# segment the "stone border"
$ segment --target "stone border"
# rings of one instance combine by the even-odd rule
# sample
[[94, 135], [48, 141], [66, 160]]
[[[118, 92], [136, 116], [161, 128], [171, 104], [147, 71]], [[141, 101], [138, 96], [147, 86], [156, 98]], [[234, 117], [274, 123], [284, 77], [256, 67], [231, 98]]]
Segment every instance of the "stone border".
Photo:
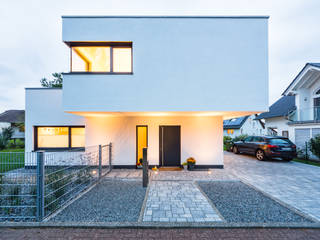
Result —
[[138, 222], [143, 222], [144, 211], [145, 211], [147, 201], [150, 187], [151, 181], [149, 181], [145, 194], [145, 197], [141, 208], [140, 213], [138, 220]]
[[31, 222], [18, 222], [12, 223], [6, 222], [4, 223], [0, 223], [0, 229], [3, 228], [111, 228], [115, 229], [124, 228], [147, 229], [151, 229], [153, 228], [157, 229], [161, 228], [165, 229], [172, 228], [291, 228], [289, 229], [299, 228], [320, 229], [320, 223], [271, 223], [273, 224], [265, 223], [231, 223], [221, 222], [199, 223], [185, 223], [145, 222], [92, 222], [88, 223], [78, 222], [68, 222], [64, 223], [46, 222], [39, 223]]

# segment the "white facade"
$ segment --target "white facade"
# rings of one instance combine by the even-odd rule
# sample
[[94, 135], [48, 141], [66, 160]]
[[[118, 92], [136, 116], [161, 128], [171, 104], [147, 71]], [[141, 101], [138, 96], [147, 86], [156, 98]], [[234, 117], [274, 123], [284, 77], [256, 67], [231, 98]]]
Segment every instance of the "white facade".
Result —
[[[63, 89], [26, 89], [26, 151], [35, 151], [35, 127], [40, 126], [85, 126], [85, 147], [112, 142], [112, 160], [114, 165], [123, 166], [136, 166], [137, 135], [136, 127], [140, 125], [147, 126], [148, 158], [150, 165], [160, 165], [160, 126], [180, 126], [180, 157], [178, 165], [182, 164], [188, 157], [195, 157], [198, 166], [223, 167], [223, 119], [257, 113], [268, 109], [268, 46], [267, 17], [63, 17], [63, 41], [72, 46], [80, 42], [87, 44], [125, 42], [132, 42], [132, 73], [118, 74], [87, 72], [70, 72], [63, 75]], [[262, 91], [256, 91], [257, 87]]]
[[[128, 75], [112, 75], [64, 74], [63, 106], [65, 112], [157, 112], [170, 111], [179, 112], [202, 111], [247, 111], [260, 112], [268, 109], [268, 18], [262, 17], [150, 17], [63, 17], [63, 42], [84, 41], [127, 41], [132, 42], [133, 62], [133, 73]], [[251, 94], [243, 94], [244, 90]], [[262, 88], [264, 91], [255, 91]]]
[[254, 115], [252, 115], [248, 117], [248, 118], [243, 124], [240, 128], [236, 129], [229, 129], [224, 129], [224, 136], [228, 136], [232, 138], [239, 136], [244, 134], [254, 136], [259, 136], [266, 135], [267, 133], [266, 128], [263, 127], [259, 121], [255, 120], [253, 120], [257, 117]]
[[285, 136], [286, 133], [284, 132], [288, 132], [288, 136], [291, 141], [294, 141], [294, 133], [292, 132], [292, 128], [288, 125], [288, 121], [287, 117], [275, 117], [271, 118], [265, 119], [265, 125], [267, 132], [268, 135], [275, 135], [272, 131], [271, 129], [274, 129], [276, 132], [278, 136]]

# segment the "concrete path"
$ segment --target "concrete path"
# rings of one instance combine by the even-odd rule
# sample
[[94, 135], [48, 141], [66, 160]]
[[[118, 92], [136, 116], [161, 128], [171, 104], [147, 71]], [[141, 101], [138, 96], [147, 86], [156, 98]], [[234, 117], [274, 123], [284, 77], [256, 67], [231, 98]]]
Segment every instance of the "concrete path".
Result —
[[257, 161], [254, 157], [246, 155], [237, 155], [226, 151], [224, 157], [225, 170], [228, 174], [232, 174], [257, 188], [262, 191], [306, 213], [320, 221], [320, 167], [294, 162], [284, 162], [276, 160], [270, 161]]
[[152, 181], [150, 185], [143, 217], [143, 221], [150, 222], [209, 222], [222, 221], [218, 213], [201, 192], [195, 183], [191, 181]]

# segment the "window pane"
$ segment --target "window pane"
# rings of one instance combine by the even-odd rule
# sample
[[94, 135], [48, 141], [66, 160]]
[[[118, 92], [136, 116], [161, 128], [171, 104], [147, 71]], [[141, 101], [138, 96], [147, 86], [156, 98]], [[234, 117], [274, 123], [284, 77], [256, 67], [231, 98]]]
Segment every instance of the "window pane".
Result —
[[71, 147], [85, 147], [85, 128], [71, 128]]
[[143, 148], [146, 148], [147, 146], [147, 127], [145, 126], [138, 126], [137, 129], [137, 157], [138, 157], [137, 161], [137, 165], [141, 165], [142, 163], [141, 159], [143, 158]]
[[132, 72], [132, 67], [131, 48], [113, 48], [113, 71], [116, 72]]
[[68, 144], [68, 127], [38, 127], [38, 137], [37, 135], [38, 143], [38, 148], [65, 148], [69, 147]]
[[98, 46], [100, 47], [72, 47], [72, 62], [71, 71], [98, 72], [110, 72], [110, 47]]

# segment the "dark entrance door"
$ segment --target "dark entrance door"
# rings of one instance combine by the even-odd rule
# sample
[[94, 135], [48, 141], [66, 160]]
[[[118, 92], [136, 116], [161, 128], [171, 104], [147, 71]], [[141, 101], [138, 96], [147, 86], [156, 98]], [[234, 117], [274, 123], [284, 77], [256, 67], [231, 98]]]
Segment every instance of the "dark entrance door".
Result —
[[159, 148], [160, 152], [160, 158], [159, 165], [162, 166], [180, 166], [181, 151], [180, 134], [180, 126], [160, 126], [159, 138], [160, 142]]

